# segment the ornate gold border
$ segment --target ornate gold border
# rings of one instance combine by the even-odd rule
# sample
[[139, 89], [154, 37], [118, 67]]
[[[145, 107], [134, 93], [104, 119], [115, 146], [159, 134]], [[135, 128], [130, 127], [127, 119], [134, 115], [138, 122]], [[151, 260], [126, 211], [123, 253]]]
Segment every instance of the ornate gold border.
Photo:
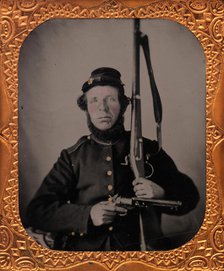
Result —
[[[220, 0], [171, 0], [74, 0], [0, 0], [0, 68], [0, 128], [1, 132], [0, 139], [0, 228], [0, 264], [1, 270], [62, 270], [99, 270], [136, 270], [140, 271], [147, 270], [162, 270], [166, 269], [175, 270], [224, 270], [224, 167], [222, 163], [224, 159], [224, 120], [222, 112], [222, 104], [224, 97], [224, 70], [223, 66], [224, 44], [224, 2]], [[205, 219], [197, 235], [190, 241], [181, 247], [171, 251], [159, 252], [67, 252], [53, 251], [42, 247], [34, 242], [32, 238], [27, 235], [21, 223], [18, 211], [18, 77], [18, 61], [20, 48], [24, 40], [33, 29], [45, 21], [52, 18], [135, 18], [165, 18], [173, 20], [187, 27], [198, 39], [204, 49], [206, 57], [206, 114], [207, 149], [206, 153], [207, 171], [206, 186], [207, 190]]]

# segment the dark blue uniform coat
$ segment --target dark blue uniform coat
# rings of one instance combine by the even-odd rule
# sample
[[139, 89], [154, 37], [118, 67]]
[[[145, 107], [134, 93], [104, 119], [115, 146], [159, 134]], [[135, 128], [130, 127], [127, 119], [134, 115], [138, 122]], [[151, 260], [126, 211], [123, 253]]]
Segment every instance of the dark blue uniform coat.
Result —
[[[55, 234], [55, 249], [70, 250], [78, 251], [83, 250], [105, 250], [109, 240], [111, 250], [139, 250], [139, 217], [138, 210], [130, 210], [126, 216], [116, 216], [114, 222], [110, 225], [94, 226], [90, 218], [90, 211], [92, 206], [98, 202], [107, 200], [117, 194], [124, 197], [131, 197], [135, 196], [132, 183], [134, 176], [129, 163], [130, 139], [130, 133], [126, 132], [124, 137], [113, 144], [105, 144], [94, 139], [92, 135], [83, 137], [73, 146], [62, 151], [60, 157], [45, 179], [28, 208], [28, 216], [32, 227], [46, 231], [51, 232]], [[198, 192], [190, 178], [178, 171], [172, 159], [162, 150], [157, 154], [157, 143], [144, 138], [144, 149], [146, 177], [161, 186], [165, 191], [165, 199], [182, 201], [182, 206], [177, 210], [173, 210], [151, 207], [143, 211], [144, 231], [147, 245], [147, 249], [162, 249], [166, 248], [166, 243], [161, 230], [161, 214], [164, 212], [176, 215], [181, 215], [187, 213], [195, 207], [199, 198]]]

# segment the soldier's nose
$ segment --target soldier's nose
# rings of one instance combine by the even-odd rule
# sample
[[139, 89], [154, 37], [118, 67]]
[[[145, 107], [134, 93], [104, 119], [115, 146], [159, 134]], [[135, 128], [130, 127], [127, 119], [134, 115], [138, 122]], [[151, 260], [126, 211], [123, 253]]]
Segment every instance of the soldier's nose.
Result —
[[99, 110], [104, 111], [108, 111], [109, 107], [108, 108], [107, 102], [103, 101], [99, 104]]

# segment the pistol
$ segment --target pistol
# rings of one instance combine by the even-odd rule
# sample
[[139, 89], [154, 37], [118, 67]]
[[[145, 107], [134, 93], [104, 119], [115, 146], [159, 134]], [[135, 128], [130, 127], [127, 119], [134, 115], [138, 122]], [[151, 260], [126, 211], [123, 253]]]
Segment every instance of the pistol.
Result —
[[178, 209], [182, 204], [182, 202], [180, 201], [167, 200], [155, 199], [150, 199], [134, 197], [130, 198], [120, 197], [119, 195], [114, 201], [117, 206], [123, 207], [127, 209], [140, 208], [146, 208], [152, 206], [166, 208], [168, 208], [172, 210], [178, 210]]

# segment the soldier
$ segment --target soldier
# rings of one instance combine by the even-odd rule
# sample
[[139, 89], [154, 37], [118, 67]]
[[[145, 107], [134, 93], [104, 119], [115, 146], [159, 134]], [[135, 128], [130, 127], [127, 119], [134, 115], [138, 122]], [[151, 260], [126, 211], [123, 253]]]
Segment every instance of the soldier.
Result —
[[163, 212], [176, 215], [183, 215], [195, 208], [199, 199], [199, 194], [192, 180], [187, 176], [179, 171], [172, 160], [163, 149], [157, 152], [158, 146], [157, 142], [144, 138], [143, 142], [145, 162], [145, 178], [135, 179], [129, 162], [130, 144], [130, 132], [124, 130], [124, 114], [129, 103], [129, 99], [125, 94], [120, 72], [112, 68], [103, 67], [93, 71], [88, 81], [83, 84], [82, 89], [83, 94], [79, 97], [77, 102], [80, 108], [86, 113], [88, 126], [91, 134], [80, 138], [76, 144], [62, 151], [60, 156], [49, 173], [46, 177], [28, 208], [28, 215], [31, 227], [55, 234], [54, 249], [80, 251], [86, 250], [91, 251], [114, 250], [140, 250], [139, 225], [139, 210], [135, 208], [129, 209], [117, 205], [115, 200], [117, 196], [129, 198], [134, 197], [139, 197], [147, 199], [158, 199], [177, 200], [182, 202], [181, 207], [176, 210], [152, 207], [145, 209], [142, 213], [147, 250], [160, 249], [169, 249], [168, 239], [164, 237], [161, 228], [161, 216]]

